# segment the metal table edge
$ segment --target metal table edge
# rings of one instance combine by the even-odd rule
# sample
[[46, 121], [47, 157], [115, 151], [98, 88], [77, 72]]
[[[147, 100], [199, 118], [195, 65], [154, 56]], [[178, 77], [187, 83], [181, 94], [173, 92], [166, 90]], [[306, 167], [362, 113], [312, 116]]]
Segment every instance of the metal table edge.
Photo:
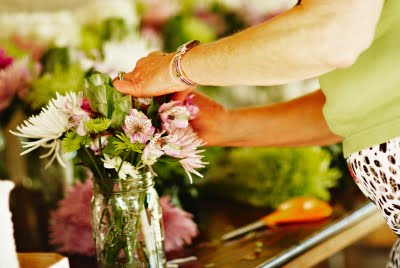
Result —
[[343, 231], [364, 219], [374, 213], [377, 209], [375, 205], [371, 201], [351, 214], [327, 227], [298, 244], [292, 247], [278, 255], [266, 261], [256, 268], [272, 268], [279, 267], [287, 263], [303, 253], [327, 239]]

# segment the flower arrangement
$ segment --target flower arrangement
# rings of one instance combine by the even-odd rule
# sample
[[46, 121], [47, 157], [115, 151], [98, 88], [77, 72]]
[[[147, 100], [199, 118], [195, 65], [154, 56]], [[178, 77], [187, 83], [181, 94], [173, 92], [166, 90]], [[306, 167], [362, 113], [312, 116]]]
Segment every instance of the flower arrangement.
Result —
[[[182, 102], [172, 100], [167, 96], [157, 98], [137, 99], [121, 94], [113, 88], [110, 77], [100, 73], [94, 73], [85, 78], [83, 90], [77, 93], [71, 91], [65, 95], [58, 94], [39, 114], [32, 116], [17, 127], [18, 132], [10, 131], [15, 135], [25, 139], [22, 143], [25, 150], [22, 154], [28, 153], [40, 147], [47, 148], [48, 152], [41, 157], [50, 157], [49, 165], [56, 159], [64, 166], [63, 152], [77, 152], [80, 164], [86, 167], [93, 173], [94, 195], [92, 202], [92, 216], [93, 234], [95, 238], [97, 258], [100, 265], [113, 265], [120, 262], [135, 263], [139, 261], [144, 263], [148, 260], [152, 266], [163, 262], [161, 227], [159, 216], [160, 209], [156, 202], [157, 194], [151, 188], [152, 182], [148, 180], [148, 172], [156, 174], [151, 166], [158, 161], [179, 162], [192, 182], [192, 174], [203, 177], [196, 169], [204, 167], [206, 163], [202, 161], [202, 152], [199, 148], [204, 144], [193, 131], [189, 124], [189, 119], [194, 117], [197, 110], [190, 99]], [[142, 226], [142, 237], [147, 250], [137, 248], [140, 242], [138, 226]], [[146, 251], [150, 256], [143, 257]], [[149, 229], [151, 225], [158, 230]]]
[[148, 167], [153, 173], [151, 166], [157, 161], [178, 161], [182, 166], [192, 181], [192, 174], [203, 176], [195, 169], [204, 167], [205, 163], [201, 161], [201, 151], [197, 149], [204, 144], [192, 130], [189, 124], [189, 118], [196, 115], [189, 113], [198, 110], [191, 107], [192, 101], [179, 102], [171, 100], [167, 101], [167, 97], [148, 99], [133, 99], [116, 91], [113, 87], [109, 77], [100, 73], [94, 73], [85, 80], [84, 90], [77, 93], [71, 92], [64, 95], [58, 95], [37, 115], [32, 116], [17, 128], [19, 132], [10, 131], [15, 135], [33, 140], [23, 141], [24, 155], [40, 147], [49, 148], [48, 153], [42, 157], [50, 157], [49, 165], [56, 159], [61, 165], [65, 165], [61, 152], [77, 152], [80, 159], [84, 165], [90, 169], [97, 178], [117, 178], [124, 179], [128, 176], [135, 176], [139, 170]]

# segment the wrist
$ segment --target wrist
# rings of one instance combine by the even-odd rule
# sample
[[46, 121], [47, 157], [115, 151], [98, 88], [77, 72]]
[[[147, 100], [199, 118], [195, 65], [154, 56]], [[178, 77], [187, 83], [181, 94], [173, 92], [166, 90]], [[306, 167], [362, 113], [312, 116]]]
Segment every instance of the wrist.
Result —
[[187, 75], [186, 72], [182, 66], [182, 61], [186, 56], [187, 58], [187, 53], [200, 44], [200, 41], [196, 40], [192, 40], [192, 41], [186, 43], [177, 48], [177, 50], [173, 57], [171, 61], [169, 71], [170, 69], [170, 74], [172, 78], [175, 82], [176, 84], [185, 85], [191, 87], [198, 86], [199, 84], [190, 79]]

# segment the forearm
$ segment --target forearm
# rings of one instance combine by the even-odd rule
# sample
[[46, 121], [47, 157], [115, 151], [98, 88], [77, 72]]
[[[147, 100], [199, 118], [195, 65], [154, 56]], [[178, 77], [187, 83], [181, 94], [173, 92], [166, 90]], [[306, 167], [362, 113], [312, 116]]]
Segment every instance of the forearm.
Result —
[[301, 146], [324, 145], [340, 142], [342, 138], [334, 134], [330, 131], [322, 114], [322, 108], [325, 102], [325, 97], [320, 90], [304, 96], [287, 102], [259, 108], [251, 108], [232, 110], [227, 112], [227, 119], [223, 121], [219, 133], [227, 136], [220, 137], [220, 141], [218, 145], [229, 146]]
[[242, 84], [253, 85], [276, 85], [318, 76], [339, 67], [343, 67], [352, 63], [362, 51], [368, 47], [372, 39], [382, 5], [383, 0], [338, 0], [334, 1], [322, 0], [303, 0], [301, 5], [297, 6], [291, 10], [259, 25], [212, 43], [204, 44], [194, 48], [182, 58], [182, 68], [190, 79], [200, 84], [221, 86]]

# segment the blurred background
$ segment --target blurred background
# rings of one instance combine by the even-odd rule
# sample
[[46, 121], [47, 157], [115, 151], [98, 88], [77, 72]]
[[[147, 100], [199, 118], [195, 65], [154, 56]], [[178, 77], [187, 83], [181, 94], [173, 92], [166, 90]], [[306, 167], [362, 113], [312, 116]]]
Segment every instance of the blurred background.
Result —
[[[114, 78], [118, 71], [129, 71], [133, 69], [137, 60], [155, 50], [171, 52], [183, 43], [195, 39], [205, 43], [213, 41], [270, 19], [292, 8], [297, 4], [297, 0], [140, 0], [90, 1], [0, 0], [0, 179], [12, 179], [16, 185], [11, 201], [15, 229], [25, 231], [15, 233], [18, 251], [56, 251], [62, 244], [68, 253], [88, 255], [88, 252], [80, 252], [65, 240], [52, 238], [51, 224], [60, 219], [52, 219], [53, 212], [60, 208], [60, 201], [74, 190], [83, 203], [86, 199], [78, 194], [84, 191], [88, 176], [85, 170], [76, 167], [74, 154], [64, 155], [69, 167], [63, 169], [56, 163], [45, 169], [47, 160], [40, 159], [40, 150], [20, 157], [21, 148], [20, 141], [9, 133], [26, 118], [39, 112], [55, 94], [80, 90], [86, 73], [91, 69], [103, 72]], [[287, 148], [206, 148], [206, 161], [210, 163], [203, 172], [205, 178], [196, 178], [193, 184], [189, 183], [183, 171], [175, 166], [158, 163], [154, 168], [158, 174], [156, 185], [160, 196], [168, 197], [174, 206], [194, 215], [193, 220], [202, 229], [202, 223], [198, 216], [198, 210], [203, 200], [222, 200], [227, 203], [249, 206], [268, 212], [284, 201], [292, 197], [304, 195], [314, 196], [328, 202], [336, 202], [335, 195], [342, 193], [352, 196], [358, 190], [348, 172], [346, 164], [342, 157], [341, 144], [324, 147]], [[289, 100], [319, 88], [318, 78], [270, 87], [253, 87], [243, 86], [218, 88], [202, 86], [198, 89], [229, 108], [264, 105]], [[319, 267], [383, 267], [395, 236], [385, 227], [323, 263]], [[66, 226], [66, 232], [77, 233], [76, 227]], [[80, 208], [75, 207], [77, 214]]]

